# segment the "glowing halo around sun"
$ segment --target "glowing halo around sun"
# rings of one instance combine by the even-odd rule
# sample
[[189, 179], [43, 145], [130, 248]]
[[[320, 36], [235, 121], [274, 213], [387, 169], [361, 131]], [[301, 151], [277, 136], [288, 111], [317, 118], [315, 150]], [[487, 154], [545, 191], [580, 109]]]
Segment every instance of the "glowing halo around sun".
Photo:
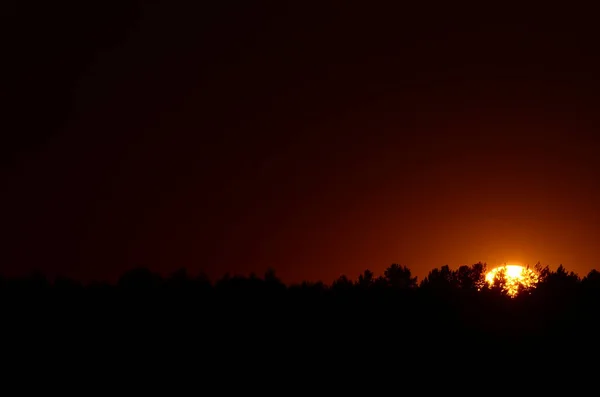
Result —
[[485, 277], [487, 283], [491, 286], [493, 285], [496, 277], [501, 270], [504, 272], [505, 282], [504, 288], [507, 294], [512, 297], [516, 296], [520, 287], [530, 288], [535, 287], [538, 281], [538, 277], [537, 273], [527, 267], [515, 264], [511, 264], [509, 265], [503, 265], [490, 270]]

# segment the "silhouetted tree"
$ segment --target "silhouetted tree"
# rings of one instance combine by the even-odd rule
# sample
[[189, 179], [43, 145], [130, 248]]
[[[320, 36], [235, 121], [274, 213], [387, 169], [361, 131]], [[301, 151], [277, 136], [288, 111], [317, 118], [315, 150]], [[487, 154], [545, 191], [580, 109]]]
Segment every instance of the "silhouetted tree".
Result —
[[346, 292], [351, 290], [354, 285], [354, 283], [345, 275], [341, 275], [333, 282], [331, 287], [333, 291], [340, 292]]
[[187, 288], [191, 285], [191, 281], [185, 268], [180, 268], [171, 274], [171, 275], [166, 281], [167, 286], [174, 288]]
[[508, 286], [506, 274], [506, 268], [499, 268], [494, 275], [491, 286], [488, 288], [493, 292], [499, 295], [506, 295], [508, 292]]
[[539, 283], [543, 283], [551, 273], [549, 266], [544, 266], [539, 262], [537, 262], [534, 266], [533, 271], [537, 274]]
[[541, 277], [537, 287], [539, 291], [548, 297], [553, 296], [558, 297], [573, 294], [581, 280], [578, 275], [573, 272], [568, 272], [562, 264], [554, 272], [544, 269], [543, 270], [543, 277]]
[[393, 264], [384, 271], [384, 276], [386, 281], [388, 285], [394, 288], [403, 289], [412, 289], [417, 287], [417, 277], [412, 277], [411, 271], [405, 266], [401, 266], [397, 264]]
[[159, 275], [152, 272], [146, 268], [136, 268], [124, 273], [120, 278], [118, 282], [118, 286], [125, 289], [147, 290], [156, 288], [161, 286], [163, 280]]
[[454, 288], [458, 287], [455, 275], [450, 269], [448, 265], [443, 265], [440, 269], [436, 268], [430, 271], [428, 275], [422, 280], [421, 287], [428, 289], [432, 289], [440, 291], [448, 291]]
[[420, 286], [427, 290], [443, 291], [450, 292], [459, 289], [465, 291], [477, 291], [485, 286], [485, 281], [486, 265], [480, 262], [471, 266], [464, 265], [453, 271], [446, 265], [442, 266], [440, 269], [436, 268], [430, 271], [427, 277], [424, 278]]
[[285, 284], [277, 276], [275, 270], [270, 268], [265, 272], [264, 279], [265, 285], [267, 290], [271, 293], [283, 293], [286, 289]]
[[363, 272], [363, 273], [359, 275], [357, 285], [359, 288], [366, 289], [373, 286], [375, 278], [374, 277], [374, 273], [368, 269]]
[[209, 278], [205, 273], [201, 272], [194, 279], [194, 285], [195, 285], [200, 288], [205, 289], [212, 287], [212, 286], [211, 282]]
[[600, 272], [595, 269], [593, 269], [582, 279], [582, 283], [585, 288], [596, 288], [600, 289]]
[[486, 283], [485, 279], [487, 268], [487, 264], [479, 262], [471, 266], [462, 266], [458, 269], [456, 278], [459, 286], [463, 289], [472, 291], [479, 290], [484, 287]]

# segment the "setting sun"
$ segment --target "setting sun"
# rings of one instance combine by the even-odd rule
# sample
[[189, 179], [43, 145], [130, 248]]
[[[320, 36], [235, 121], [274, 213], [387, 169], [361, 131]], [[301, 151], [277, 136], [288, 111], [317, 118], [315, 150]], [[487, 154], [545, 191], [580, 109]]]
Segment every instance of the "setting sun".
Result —
[[513, 297], [518, 293], [519, 287], [534, 287], [538, 280], [537, 274], [532, 270], [526, 267], [516, 264], [509, 265], [505, 265], [497, 267], [489, 271], [486, 275], [486, 280], [490, 286], [494, 284], [494, 282], [497, 277], [504, 278], [504, 288], [508, 294]]

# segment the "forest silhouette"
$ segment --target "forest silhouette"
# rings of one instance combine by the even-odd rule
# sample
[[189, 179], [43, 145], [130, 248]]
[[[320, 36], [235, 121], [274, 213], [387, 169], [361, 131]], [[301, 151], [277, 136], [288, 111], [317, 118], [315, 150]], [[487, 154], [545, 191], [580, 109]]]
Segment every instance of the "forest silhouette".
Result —
[[66, 278], [49, 279], [38, 273], [25, 277], [0, 279], [0, 292], [5, 334], [40, 345], [71, 346], [83, 343], [86, 354], [104, 354], [115, 347], [150, 354], [185, 352], [200, 357], [214, 369], [220, 365], [248, 365], [250, 371], [266, 361], [277, 367], [300, 360], [313, 367], [337, 365], [381, 365], [388, 360], [413, 367], [433, 360], [439, 365], [453, 366], [453, 360], [475, 358], [481, 363], [503, 363], [524, 368], [542, 365], [549, 359], [572, 360], [591, 355], [597, 349], [598, 313], [600, 306], [600, 272], [593, 270], [583, 278], [561, 266], [554, 270], [538, 265], [533, 268], [539, 283], [521, 289], [515, 297], [507, 293], [504, 276], [499, 271], [492, 285], [485, 281], [486, 263], [452, 269], [447, 266], [434, 269], [420, 283], [408, 267], [392, 264], [379, 277], [367, 269], [355, 279], [342, 275], [330, 284], [313, 282], [285, 285], [271, 269], [262, 276], [234, 276], [227, 274], [212, 283], [205, 275], [191, 276], [182, 268], [166, 278], [143, 267], [127, 271], [114, 283], [96, 282], [85, 284]]

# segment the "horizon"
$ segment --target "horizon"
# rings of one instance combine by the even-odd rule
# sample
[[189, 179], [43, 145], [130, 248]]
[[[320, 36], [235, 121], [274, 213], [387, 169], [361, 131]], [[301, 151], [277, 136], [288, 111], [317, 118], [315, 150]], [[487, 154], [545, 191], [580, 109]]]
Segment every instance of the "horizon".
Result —
[[581, 279], [599, 270], [594, 267], [584, 274], [576, 273], [563, 264], [554, 267], [538, 262], [532, 265], [513, 262], [493, 266], [481, 261], [470, 264], [463, 264], [455, 266], [444, 265], [431, 268], [423, 278], [413, 273], [410, 266], [393, 263], [389, 265], [380, 272], [376, 272], [369, 268], [364, 269], [355, 275], [342, 273], [331, 279], [306, 279], [290, 281], [283, 279], [274, 268], [266, 268], [263, 272], [233, 273], [226, 271], [220, 275], [212, 276], [202, 271], [190, 272], [186, 267], [180, 267], [169, 273], [161, 273], [144, 266], [136, 266], [124, 270], [113, 279], [92, 279], [82, 280], [62, 274], [50, 275], [38, 270], [17, 274], [6, 274], [0, 273], [0, 279], [20, 279], [35, 276], [41, 276], [51, 282], [65, 279], [74, 281], [83, 285], [89, 285], [97, 283], [116, 285], [122, 277], [131, 273], [142, 270], [159, 276], [165, 279], [184, 273], [188, 278], [203, 278], [212, 283], [229, 278], [253, 278], [264, 279], [265, 275], [272, 273], [286, 286], [299, 285], [305, 283], [322, 283], [328, 287], [344, 277], [353, 282], [358, 280], [366, 271], [371, 272], [375, 278], [383, 277], [386, 269], [395, 265], [408, 269], [419, 285], [433, 272], [447, 267], [452, 272], [456, 272], [462, 267], [472, 268], [477, 265], [483, 265], [485, 271], [482, 275], [487, 282], [489, 276], [499, 270], [512, 267], [531, 270], [537, 274], [544, 269], [554, 273], [561, 268]]

